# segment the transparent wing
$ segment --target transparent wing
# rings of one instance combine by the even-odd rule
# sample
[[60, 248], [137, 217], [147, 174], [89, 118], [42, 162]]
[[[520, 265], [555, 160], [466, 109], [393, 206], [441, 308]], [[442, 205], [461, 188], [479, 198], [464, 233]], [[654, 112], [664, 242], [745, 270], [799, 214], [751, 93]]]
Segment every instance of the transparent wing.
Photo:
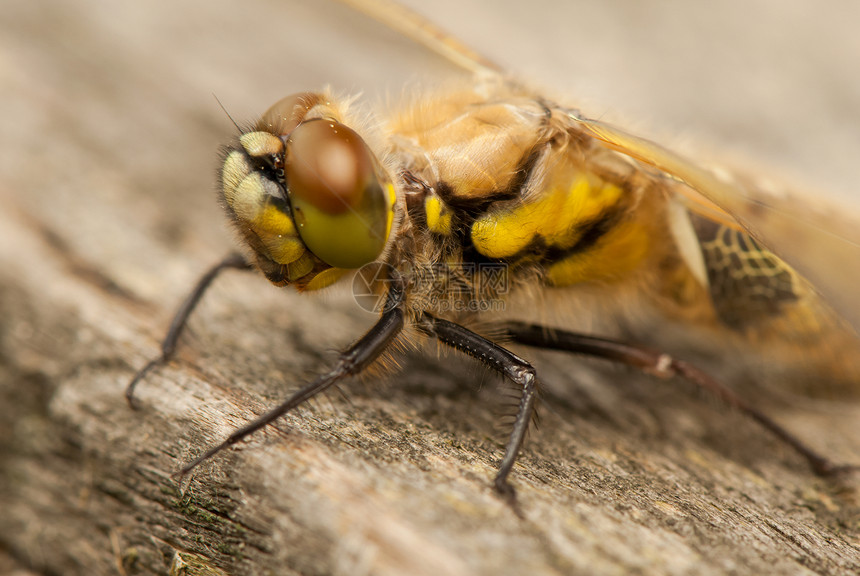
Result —
[[653, 142], [636, 136], [603, 122], [572, 116], [582, 128], [611, 148], [657, 168], [690, 185], [690, 194], [700, 194], [733, 217], [746, 231], [808, 279], [833, 307], [860, 333], [860, 307], [857, 294], [860, 283], [860, 215], [851, 213], [844, 207], [836, 209], [816, 200], [815, 205], [788, 194], [778, 194], [735, 181], [728, 181], [714, 173], [698, 166], [681, 156]]
[[367, 15], [377, 21], [437, 53], [464, 70], [478, 74], [502, 74], [502, 68], [489, 59], [475, 51], [425, 18], [393, 0], [338, 0]]

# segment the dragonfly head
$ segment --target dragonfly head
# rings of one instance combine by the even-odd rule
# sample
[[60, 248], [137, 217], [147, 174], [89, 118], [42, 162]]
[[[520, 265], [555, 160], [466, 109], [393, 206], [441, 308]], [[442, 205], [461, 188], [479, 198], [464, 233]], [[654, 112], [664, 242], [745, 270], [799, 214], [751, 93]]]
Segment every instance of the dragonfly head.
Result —
[[255, 254], [260, 267], [270, 280], [279, 285], [293, 284], [302, 289], [319, 288], [337, 279], [347, 270], [357, 269], [378, 259], [385, 247], [392, 228], [395, 195], [392, 183], [370, 148], [356, 132], [326, 112], [332, 110], [323, 94], [301, 93], [284, 98], [271, 107], [251, 129], [240, 136], [237, 144], [227, 150], [222, 170], [222, 193], [226, 209]]

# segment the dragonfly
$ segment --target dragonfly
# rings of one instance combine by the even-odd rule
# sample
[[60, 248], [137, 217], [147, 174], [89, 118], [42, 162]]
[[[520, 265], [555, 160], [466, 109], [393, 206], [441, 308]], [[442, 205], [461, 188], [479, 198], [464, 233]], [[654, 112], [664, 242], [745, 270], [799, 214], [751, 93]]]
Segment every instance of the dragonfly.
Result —
[[405, 338], [432, 339], [482, 363], [514, 384], [519, 392], [516, 413], [494, 481], [497, 492], [512, 499], [515, 493], [509, 479], [533, 418], [541, 382], [532, 362], [508, 349], [510, 343], [607, 359], [661, 376], [687, 379], [753, 419], [803, 456], [817, 474], [835, 474], [848, 468], [831, 462], [705, 370], [664, 351], [609, 336], [579, 333], [557, 325], [505, 320], [484, 333], [476, 327], [494, 319], [494, 312], [596, 289], [609, 301], [632, 297], [656, 317], [714, 339], [774, 349], [785, 363], [801, 348], [807, 352], [797, 366], [826, 379], [857, 381], [860, 313], [849, 287], [859, 278], [831, 274], [838, 264], [858, 261], [860, 242], [856, 228], [836, 211], [811, 211], [798, 198], [773, 194], [738, 176], [712, 171], [660, 145], [536, 92], [508, 76], [504, 69], [402, 6], [385, 1], [343, 0], [350, 5], [436, 51], [474, 75], [474, 79], [412, 98], [371, 124], [352, 100], [329, 89], [292, 94], [275, 103], [252, 125], [243, 129], [223, 154], [220, 200], [243, 242], [243, 251], [230, 254], [205, 273], [176, 312], [158, 355], [134, 375], [125, 394], [134, 408], [136, 386], [171, 358], [191, 314], [214, 280], [228, 269], [257, 270], [274, 284], [307, 292], [347, 281], [380, 316], [373, 327], [341, 353], [331, 369], [298, 389], [292, 396], [182, 467], [181, 475], [272, 423], [324, 391], [385, 361]]

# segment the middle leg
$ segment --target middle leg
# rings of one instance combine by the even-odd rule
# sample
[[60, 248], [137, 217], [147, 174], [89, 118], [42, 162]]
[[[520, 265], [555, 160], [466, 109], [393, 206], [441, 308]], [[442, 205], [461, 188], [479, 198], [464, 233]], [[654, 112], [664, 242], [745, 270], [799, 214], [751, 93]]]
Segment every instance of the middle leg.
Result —
[[512, 430], [505, 448], [505, 453], [494, 481], [495, 490], [512, 500], [515, 495], [514, 489], [508, 482], [508, 477], [519, 454], [533, 414], [539, 385], [534, 368], [526, 361], [499, 345], [479, 335], [456, 323], [434, 317], [426, 313], [419, 319], [418, 327], [426, 333], [435, 337], [440, 341], [480, 361], [519, 386], [522, 391]]

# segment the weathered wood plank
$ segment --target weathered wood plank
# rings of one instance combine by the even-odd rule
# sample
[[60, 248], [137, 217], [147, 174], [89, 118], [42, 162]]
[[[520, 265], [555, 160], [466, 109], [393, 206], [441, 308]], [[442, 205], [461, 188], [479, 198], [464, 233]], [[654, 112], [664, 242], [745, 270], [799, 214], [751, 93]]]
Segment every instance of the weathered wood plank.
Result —
[[[325, 367], [334, 354], [372, 322], [345, 294], [307, 299], [238, 272], [222, 280], [202, 305], [177, 360], [141, 385], [142, 411], [130, 412], [121, 393], [134, 370], [154, 353], [172, 311], [198, 274], [230, 249], [231, 241], [212, 194], [217, 150], [232, 128], [210, 96], [215, 93], [238, 120], [250, 118], [285, 93], [335, 83], [340, 89], [399, 94], [402, 83], [417, 73], [438, 79], [448, 68], [440, 61], [328, 3], [264, 2], [83, 2], [12, 2], [0, 23], [0, 95], [4, 130], [0, 171], [0, 548], [19, 565], [44, 574], [230, 573], [235, 574], [565, 574], [569, 573], [738, 574], [856, 573], [860, 570], [857, 486], [815, 479], [803, 462], [746, 419], [703, 401], [675, 382], [657, 382], [618, 370], [606, 387], [587, 380], [574, 387], [572, 402], [549, 398], [513, 478], [521, 501], [521, 519], [492, 493], [490, 482], [500, 454], [494, 386], [472, 392], [483, 374], [466, 362], [411, 358], [389, 385], [373, 380], [348, 386], [347, 400], [334, 393], [209, 464], [182, 487], [170, 475], [182, 463]], [[614, 88], [619, 99], [605, 106], [639, 106], [623, 65], [610, 64], [632, 52], [624, 30], [649, 38], [619, 2], [617, 17], [579, 26], [596, 54], [575, 56], [589, 97]], [[798, 405], [774, 404], [772, 414], [838, 459], [856, 462], [860, 449], [860, 407], [855, 403]], [[654, 114], [671, 125], [704, 108], [712, 112], [695, 130], [716, 133], [733, 111], [704, 89]], [[836, 105], [821, 112], [809, 139], [843, 140], [830, 118], [853, 113]], [[545, 381], [563, 383], [574, 361], [540, 356]], [[606, 85], [591, 69], [605, 67]], [[799, 106], [818, 106], [812, 93]]]

